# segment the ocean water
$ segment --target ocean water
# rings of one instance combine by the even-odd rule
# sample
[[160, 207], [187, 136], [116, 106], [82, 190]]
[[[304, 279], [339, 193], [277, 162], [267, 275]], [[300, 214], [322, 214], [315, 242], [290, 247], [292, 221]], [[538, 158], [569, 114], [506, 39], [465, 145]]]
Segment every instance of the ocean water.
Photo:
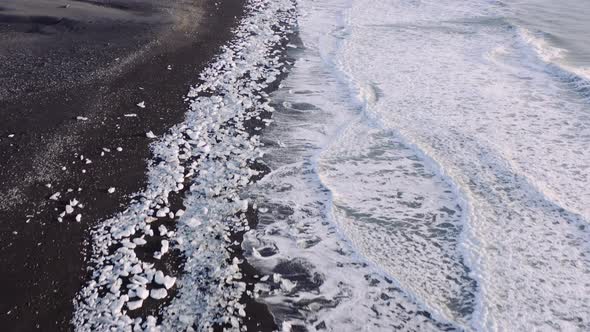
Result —
[[298, 2], [300, 43], [291, 44], [290, 55], [296, 60], [292, 72], [271, 97], [276, 109], [272, 124], [263, 136], [265, 161], [273, 171], [249, 191], [250, 198], [259, 205], [260, 225], [246, 236], [247, 259], [263, 273], [275, 276], [261, 283], [262, 299], [285, 329], [301, 324], [309, 330], [390, 331], [394, 329], [427, 330], [590, 330], [590, 91], [588, 27], [590, 2], [509, 1], [403, 0], [373, 1], [350, 0], [302, 1]]
[[538, 0], [509, 0], [505, 2], [508, 9], [506, 15], [517, 25], [525, 27], [538, 34], [552, 46], [562, 50], [561, 61], [579, 68], [590, 68], [590, 22], [590, 2], [583, 0], [547, 1]]

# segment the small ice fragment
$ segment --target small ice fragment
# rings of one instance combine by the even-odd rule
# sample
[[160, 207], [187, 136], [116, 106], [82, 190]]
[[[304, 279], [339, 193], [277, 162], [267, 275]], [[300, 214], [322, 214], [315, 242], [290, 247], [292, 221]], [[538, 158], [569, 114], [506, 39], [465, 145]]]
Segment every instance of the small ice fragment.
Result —
[[61, 195], [61, 193], [59, 192], [54, 193], [52, 196], [51, 195], [49, 199], [52, 200], [57, 201]]
[[166, 289], [162, 288], [158, 288], [160, 289], [153, 289], [150, 291], [150, 295], [152, 298], [157, 300], [165, 298], [167, 296], [167, 292]]
[[266, 275], [260, 278], [260, 280], [264, 282], [265, 280], [266, 282], [269, 278], [269, 275]]
[[45, 187], [50, 188], [53, 186], [49, 183], [45, 185]]
[[156, 216], [160, 218], [165, 217], [169, 212], [169, 208], [167, 207], [163, 207], [156, 212]]
[[137, 274], [141, 273], [143, 269], [142, 268], [140, 264], [135, 264], [137, 265], [134, 265], [130, 271], [131, 274]]
[[157, 271], [154, 276], [154, 279], [155, 283], [162, 285], [164, 284], [165, 279], [164, 275], [162, 271]]
[[77, 214], [75, 218], [76, 221], [79, 222], [81, 221], [82, 215], [81, 214]]
[[164, 254], [168, 252], [169, 248], [169, 242], [166, 240], [162, 240], [161, 243], [161, 250], [160, 250], [162, 254]]
[[172, 70], [172, 66], [170, 65], [168, 65], [167, 68], [167, 70]]
[[141, 108], [145, 108], [146, 106], [144, 101], [141, 102], [136, 105]]
[[284, 321], [282, 324], [282, 326], [281, 331], [284, 332], [288, 332], [292, 331], [292, 324], [290, 322]]
[[131, 277], [131, 282], [138, 285], [143, 285], [147, 284], [149, 280], [146, 278], [142, 276], [137, 275], [133, 275], [135, 276]]
[[16, 135], [14, 134], [9, 134], [8, 137], [10, 138], [12, 138]]
[[115, 315], [119, 314], [125, 302], [123, 298], [120, 298], [112, 303], [110, 307], [111, 312], [114, 316]]
[[136, 238], [132, 241], [137, 245], [144, 245], [148, 242], [143, 238]]
[[134, 301], [129, 301], [127, 304], [128, 309], [131, 310], [135, 310], [142, 307], [143, 301], [142, 299]]
[[85, 163], [87, 164], [91, 164], [93, 162], [89, 159], [86, 159]]
[[168, 233], [167, 229], [164, 225], [160, 225], [158, 228], [159, 232], [160, 232], [160, 236], [164, 236]]
[[74, 198], [75, 199], [70, 200], [69, 205], [73, 206], [71, 207], [76, 207], [79, 203], [79, 201], [78, 200]]
[[124, 114], [124, 117], [137, 117], [137, 114], [133, 113], [128, 113], [130, 114]]
[[146, 288], [142, 287], [138, 287], [135, 291], [137, 297], [143, 300], [147, 299], [149, 296], [149, 292]]
[[116, 151], [117, 150], [119, 152], [121, 152], [123, 150], [122, 147], [117, 147]]
[[277, 273], [274, 273], [273, 276], [273, 282], [277, 283], [280, 282], [281, 278], [281, 275]]
[[281, 279], [280, 286], [283, 291], [290, 292], [296, 287], [296, 283], [294, 283], [287, 279]]
[[67, 214], [71, 214], [74, 210], [74, 209], [71, 205], [67, 204], [69, 205], [66, 205], [65, 210]]
[[146, 133], [146, 137], [152, 139], [156, 138], [157, 136], [151, 131], [150, 131]]
[[87, 121], [88, 119], [87, 117], [79, 116], [77, 116], [76, 119], [80, 121]]
[[115, 192], [115, 188], [114, 187], [110, 187], [107, 191], [110, 195], [111, 194]]
[[166, 276], [165, 275], [163, 284], [166, 289], [169, 289], [174, 286], [176, 279], [175, 277]]

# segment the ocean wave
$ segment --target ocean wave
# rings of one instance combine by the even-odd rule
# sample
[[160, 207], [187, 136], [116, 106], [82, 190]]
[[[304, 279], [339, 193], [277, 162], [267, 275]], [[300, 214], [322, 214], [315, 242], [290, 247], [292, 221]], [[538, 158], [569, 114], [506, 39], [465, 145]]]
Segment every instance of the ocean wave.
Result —
[[521, 38], [535, 53], [538, 58], [546, 64], [546, 70], [567, 85], [574, 91], [583, 97], [586, 101], [590, 102], [590, 68], [578, 67], [567, 63], [567, 56], [568, 50], [554, 46], [543, 37], [542, 32], [535, 33], [523, 27], [516, 27]]

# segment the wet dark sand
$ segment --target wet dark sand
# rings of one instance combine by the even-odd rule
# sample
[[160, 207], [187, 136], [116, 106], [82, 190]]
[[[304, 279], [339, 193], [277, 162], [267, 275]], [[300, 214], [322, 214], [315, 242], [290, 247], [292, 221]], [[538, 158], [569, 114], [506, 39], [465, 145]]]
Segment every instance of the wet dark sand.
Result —
[[[5, 0], [0, 5], [0, 146], [0, 267], [0, 325], [3, 331], [68, 331], [73, 308], [72, 300], [86, 279], [84, 259], [89, 228], [119, 210], [130, 200], [130, 195], [144, 187], [146, 162], [150, 155], [145, 133], [150, 130], [159, 135], [182, 120], [186, 107], [182, 100], [203, 67], [231, 36], [230, 29], [241, 15], [243, 2], [238, 0], [198, 1], [177, 0], [73, 1]], [[75, 197], [84, 205], [80, 224], [70, 214], [59, 224], [57, 218], [67, 202]], [[58, 190], [63, 195], [58, 202], [47, 198]], [[147, 107], [143, 110], [134, 105], [144, 100]], [[91, 160], [90, 164], [80, 161], [80, 155]], [[107, 194], [108, 187], [116, 187], [115, 193]], [[100, 157], [103, 147], [112, 151]], [[138, 117], [123, 117], [134, 112]], [[87, 121], [77, 120], [77, 116], [86, 117]]]

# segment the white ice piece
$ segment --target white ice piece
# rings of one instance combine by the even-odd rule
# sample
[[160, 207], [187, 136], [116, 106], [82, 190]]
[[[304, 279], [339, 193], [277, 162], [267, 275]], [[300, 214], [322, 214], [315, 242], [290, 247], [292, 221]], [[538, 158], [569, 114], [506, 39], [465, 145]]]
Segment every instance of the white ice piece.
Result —
[[167, 292], [166, 289], [162, 288], [158, 288], [160, 289], [152, 289], [150, 292], [150, 297], [157, 300], [165, 298], [167, 296]]
[[135, 310], [143, 306], [143, 300], [141, 299], [139, 300], [131, 301], [127, 302], [127, 306], [129, 310]]
[[149, 291], [144, 287], [140, 286], [136, 288], [135, 291], [137, 297], [143, 300], [147, 299], [149, 296]]
[[166, 289], [170, 289], [175, 283], [176, 282], [176, 278], [175, 277], [165, 276], [164, 278], [163, 285], [164, 285]]

